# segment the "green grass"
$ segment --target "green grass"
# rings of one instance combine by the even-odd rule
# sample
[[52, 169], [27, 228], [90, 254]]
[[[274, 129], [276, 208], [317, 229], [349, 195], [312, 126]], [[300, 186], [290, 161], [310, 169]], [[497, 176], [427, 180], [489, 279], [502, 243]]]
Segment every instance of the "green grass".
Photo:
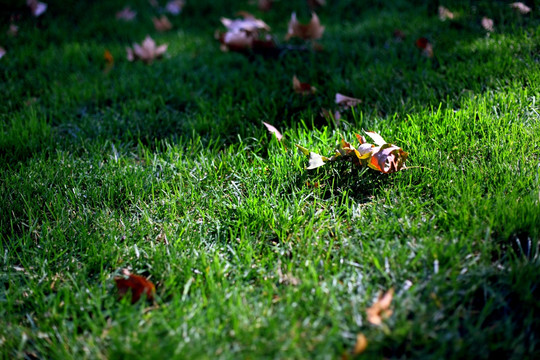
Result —
[[[540, 356], [540, 247], [540, 146], [540, 67], [540, 23], [538, 3], [530, 16], [517, 16], [504, 1], [449, 1], [443, 4], [461, 15], [453, 22], [440, 22], [432, 8], [419, 2], [332, 1], [318, 13], [325, 28], [322, 53], [287, 53], [277, 59], [221, 52], [213, 36], [221, 16], [232, 16], [238, 10], [250, 10], [268, 22], [279, 40], [283, 38], [291, 10], [307, 21], [310, 12], [304, 1], [278, 1], [272, 11], [263, 15], [246, 1], [218, 2], [207, 0], [189, 1], [181, 16], [173, 17], [174, 31], [156, 34], [148, 17], [157, 13], [143, 0], [129, 2], [139, 12], [136, 23], [119, 23], [113, 15], [126, 4], [122, 2], [51, 1], [43, 18], [29, 18], [23, 2], [1, 6], [0, 43], [8, 52], [0, 61], [0, 202], [0, 352], [3, 358], [164, 358], [337, 358], [351, 351], [360, 332], [370, 341], [363, 358], [534, 358]], [[361, 129], [374, 130], [409, 153], [408, 169], [388, 176], [338, 163], [313, 171], [304, 170], [308, 160], [294, 149], [296, 143], [328, 156], [343, 135], [351, 141]], [[124, 268], [148, 277], [157, 287], [155, 304], [117, 300], [113, 278]], [[167, 57], [149, 66], [125, 61], [125, 47], [148, 35], [169, 46]], [[379, 328], [368, 323], [365, 312], [381, 290], [396, 289], [392, 316]], [[336, 91], [363, 99], [363, 104], [346, 114], [339, 125], [319, 117], [320, 108], [332, 108]], [[316, 95], [306, 98], [291, 91], [292, 75], [317, 87]], [[423, 35], [434, 43], [435, 59], [425, 59], [413, 43]], [[22, 14], [19, 37], [11, 38], [5, 34], [11, 13]], [[282, 144], [266, 132], [261, 120], [273, 124], [285, 133]], [[495, 31], [488, 36], [478, 23], [484, 14], [495, 20]], [[104, 74], [104, 49], [115, 55], [114, 69]], [[391, 35], [396, 27], [408, 34], [404, 42], [396, 42]]]

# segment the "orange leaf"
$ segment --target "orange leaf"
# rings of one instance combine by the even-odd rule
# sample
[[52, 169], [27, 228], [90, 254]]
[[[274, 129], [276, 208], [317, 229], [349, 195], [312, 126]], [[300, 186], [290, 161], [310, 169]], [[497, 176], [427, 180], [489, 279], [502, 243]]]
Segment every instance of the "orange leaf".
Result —
[[132, 304], [136, 303], [140, 299], [143, 294], [146, 295], [146, 299], [152, 301], [155, 290], [155, 285], [143, 276], [131, 274], [126, 268], [122, 272], [125, 277], [117, 277], [114, 279], [118, 290], [119, 295], [122, 299], [128, 292], [131, 292], [131, 300]]
[[113, 64], [114, 62], [114, 58], [108, 49], [106, 49], [104, 53], [104, 58], [107, 64]]
[[392, 313], [390, 307], [393, 297], [394, 291], [393, 287], [384, 294], [380, 293], [377, 301], [370, 307], [366, 310], [367, 316], [367, 320], [371, 323], [375, 325], [381, 325], [384, 318], [388, 318]]
[[358, 355], [362, 353], [366, 350], [368, 345], [368, 341], [366, 337], [363, 333], [358, 333], [356, 343], [353, 350], [353, 355]]

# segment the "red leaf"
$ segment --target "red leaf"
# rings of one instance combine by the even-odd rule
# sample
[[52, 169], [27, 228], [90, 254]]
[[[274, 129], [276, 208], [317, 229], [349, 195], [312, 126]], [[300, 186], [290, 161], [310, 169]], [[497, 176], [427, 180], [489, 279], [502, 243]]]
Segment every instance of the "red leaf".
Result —
[[119, 295], [122, 299], [128, 292], [131, 292], [131, 300], [132, 304], [136, 303], [140, 299], [143, 294], [146, 295], [146, 299], [152, 301], [155, 292], [155, 288], [154, 284], [144, 277], [139, 275], [131, 274], [128, 270], [124, 269], [123, 274], [127, 277], [117, 277], [114, 279], [118, 290]]

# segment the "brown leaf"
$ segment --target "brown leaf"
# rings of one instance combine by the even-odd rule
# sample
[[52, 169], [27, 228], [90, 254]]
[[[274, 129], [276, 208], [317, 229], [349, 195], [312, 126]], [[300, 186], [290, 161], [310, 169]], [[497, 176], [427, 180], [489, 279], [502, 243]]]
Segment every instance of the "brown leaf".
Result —
[[263, 123], [271, 134], [272, 132], [276, 137], [278, 141], [282, 141], [281, 140], [283, 136], [274, 126], [265, 122], [263, 122]]
[[12, 23], [11, 23], [7, 31], [7, 34], [12, 37], [14, 37], [18, 35], [19, 28], [20, 27], [16, 25]]
[[454, 19], [454, 14], [448, 9], [443, 6], [439, 6], [438, 9], [438, 15], [440, 20], [443, 21], [450, 20]]
[[271, 10], [273, 4], [273, 0], [258, 0], [258, 6], [259, 10], [263, 11], [267, 11]]
[[34, 17], [38, 17], [42, 15], [47, 9], [47, 4], [45, 3], [40, 2], [36, 0], [27, 0], [27, 5], [30, 9], [32, 14]]
[[185, 5], [185, 1], [181, 0], [172, 0], [174, 1], [169, 1], [166, 5], [165, 10], [171, 14], [173, 15], [177, 15], [181, 13], [183, 6]]
[[390, 144], [384, 144], [375, 150], [368, 165], [371, 168], [379, 171], [386, 174], [396, 172], [401, 170], [408, 155], [407, 153], [397, 146]]
[[141, 45], [134, 43], [133, 45], [133, 49], [129, 48], [130, 47], [126, 48], [128, 61], [133, 61], [139, 59], [144, 62], [148, 64], [152, 62], [156, 59], [161, 57], [167, 50], [168, 44], [157, 46], [154, 40], [149, 36], [147, 36]]
[[362, 353], [366, 350], [368, 345], [368, 341], [366, 337], [363, 333], [359, 333], [358, 335], [357, 333], [357, 338], [353, 351], [353, 355], [356, 356]]
[[432, 45], [427, 38], [423, 37], [416, 39], [416, 47], [422, 50], [422, 54], [428, 58], [432, 58], [434, 55], [433, 51], [433, 47]]
[[107, 64], [112, 64], [114, 63], [114, 59], [112, 54], [111, 53], [108, 49], [106, 49], [103, 56]]
[[132, 304], [136, 303], [140, 299], [143, 294], [146, 295], [146, 299], [152, 301], [155, 293], [155, 288], [154, 284], [144, 277], [139, 275], [131, 274], [126, 268], [122, 272], [124, 276], [114, 278], [117, 287], [120, 298], [124, 297], [128, 292], [131, 292], [131, 300]]
[[367, 319], [371, 324], [378, 325], [382, 324], [383, 319], [388, 318], [392, 313], [390, 307], [393, 297], [394, 291], [393, 287], [384, 294], [380, 293], [377, 301], [370, 307], [366, 311], [367, 315]]
[[160, 18], [152, 17], [152, 20], [154, 24], [155, 29], [160, 32], [163, 32], [168, 31], [172, 29], [172, 25], [168, 18], [164, 15], [163, 14]]
[[481, 20], [481, 24], [484, 29], [489, 32], [492, 32], [494, 28], [494, 22], [492, 19], [485, 17], [484, 16]]
[[307, 24], [302, 24], [298, 22], [296, 15], [293, 11], [288, 26], [288, 31], [285, 40], [288, 40], [293, 37], [298, 37], [304, 40], [313, 40], [321, 38], [324, 32], [325, 27], [320, 25], [320, 21], [317, 15], [313, 11], [311, 21]]
[[316, 92], [316, 88], [312, 86], [308, 83], [304, 83], [300, 82], [296, 75], [294, 75], [292, 81], [293, 86], [293, 90], [297, 93], [304, 95], [313, 94]]
[[120, 20], [129, 21], [133, 21], [135, 18], [137, 14], [136, 12], [132, 10], [130, 6], [127, 6], [122, 9], [122, 10], [117, 12], [116, 15], [116, 19]]
[[345, 107], [353, 107], [362, 103], [362, 100], [346, 96], [339, 93], [336, 93], [335, 98], [335, 103], [339, 105]]
[[318, 8], [319, 7], [324, 6], [326, 5], [326, 1], [324, 0], [307, 0], [308, 6], [312, 9]]
[[526, 5], [522, 2], [513, 2], [515, 3], [511, 3], [510, 6], [511, 7], [517, 11], [522, 14], [529, 14], [527, 13], [531, 12], [531, 8]]
[[270, 27], [263, 21], [254, 17], [250, 14], [246, 12], [240, 12], [239, 14], [243, 16], [243, 19], [236, 19], [234, 20], [226, 18], [221, 18], [222, 24], [227, 28], [228, 32], [238, 32], [243, 31], [249, 33], [256, 32], [260, 30], [264, 30], [269, 31]]
[[399, 29], [395, 29], [393, 33], [393, 36], [396, 41], [403, 41], [405, 39], [406, 35], [403, 31]]

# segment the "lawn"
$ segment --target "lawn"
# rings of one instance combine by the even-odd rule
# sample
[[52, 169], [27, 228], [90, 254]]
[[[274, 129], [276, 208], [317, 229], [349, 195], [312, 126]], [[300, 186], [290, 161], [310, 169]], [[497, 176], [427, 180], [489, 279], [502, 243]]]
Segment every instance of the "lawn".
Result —
[[[164, 13], [146, 0], [112, 1], [48, 0], [46, 13], [33, 18], [24, 1], [0, 1], [0, 46], [7, 51], [0, 61], [0, 357], [36, 359], [213, 358], [225, 359], [488, 358], [526, 359], [540, 357], [540, 105], [540, 3], [529, 0], [532, 11], [522, 15], [509, 6], [510, 1], [440, 1], [455, 14], [453, 19], [440, 20], [436, 2], [330, 0], [316, 11], [325, 29], [317, 50], [301, 39], [284, 40], [292, 11], [306, 24], [311, 12], [305, 0], [276, 1], [270, 11], [262, 12], [253, 1], [188, 0], [180, 15], [168, 15], [174, 29], [157, 33], [150, 18]], [[331, 157], [342, 138], [357, 145], [355, 135], [365, 131], [374, 131], [409, 154], [403, 170], [388, 174], [342, 161], [307, 171], [308, 159], [295, 145]], [[283, 50], [271, 54], [223, 52], [213, 32], [224, 29], [220, 17], [234, 18], [238, 10], [248, 11], [266, 22]], [[125, 269], [149, 279], [157, 288], [152, 300], [120, 297], [115, 282]], [[149, 64], [126, 60], [126, 48], [148, 36], [169, 47], [165, 55]], [[395, 290], [389, 310], [379, 326], [370, 322], [366, 312], [383, 292]], [[322, 116], [321, 109], [336, 110], [335, 93], [362, 99], [361, 105], [341, 110], [341, 119]], [[317, 88], [314, 94], [300, 95], [291, 88], [293, 75]], [[138, 13], [133, 21], [117, 20], [115, 14], [128, 4]], [[414, 43], [423, 36], [432, 43], [434, 57], [428, 57]], [[284, 133], [281, 142], [264, 127], [263, 120]], [[492, 32], [482, 27], [482, 17], [494, 20]], [[17, 36], [7, 34], [11, 23], [18, 25]], [[360, 355], [358, 336], [368, 340]], [[103, 57], [106, 50], [114, 57], [112, 63]], [[406, 37], [393, 36], [398, 28]]]

